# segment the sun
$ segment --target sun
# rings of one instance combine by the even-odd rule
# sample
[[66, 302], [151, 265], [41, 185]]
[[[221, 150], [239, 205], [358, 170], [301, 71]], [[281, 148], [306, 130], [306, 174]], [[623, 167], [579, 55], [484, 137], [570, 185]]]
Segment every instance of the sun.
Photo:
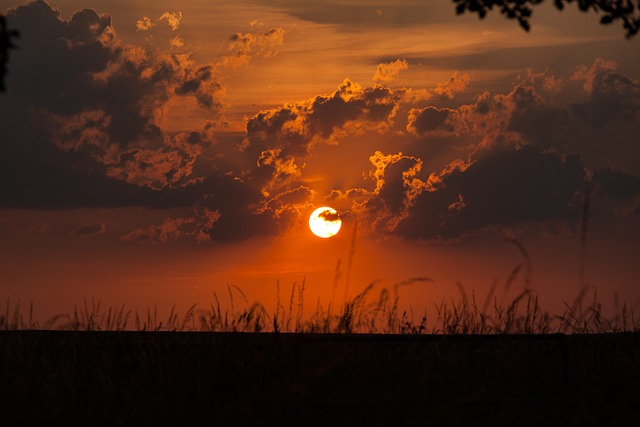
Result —
[[341, 228], [342, 222], [337, 211], [330, 207], [320, 207], [313, 211], [309, 218], [309, 226], [312, 232], [317, 236], [323, 238], [328, 238], [337, 234]]

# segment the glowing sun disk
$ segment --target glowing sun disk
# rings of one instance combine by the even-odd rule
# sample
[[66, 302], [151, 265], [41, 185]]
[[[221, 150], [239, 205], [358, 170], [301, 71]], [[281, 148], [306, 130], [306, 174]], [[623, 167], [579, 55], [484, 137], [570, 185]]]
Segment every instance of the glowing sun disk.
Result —
[[320, 207], [313, 211], [309, 218], [309, 226], [312, 232], [317, 236], [323, 238], [328, 238], [337, 234], [341, 227], [342, 222], [336, 210], [330, 207]]

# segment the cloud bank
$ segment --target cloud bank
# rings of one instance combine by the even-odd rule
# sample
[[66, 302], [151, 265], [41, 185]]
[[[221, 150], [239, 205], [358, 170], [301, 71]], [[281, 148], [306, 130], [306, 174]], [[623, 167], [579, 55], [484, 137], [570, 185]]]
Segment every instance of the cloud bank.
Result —
[[[275, 60], [288, 32], [279, 27], [260, 33], [237, 33], [231, 36], [226, 53], [209, 63], [196, 63], [180, 36], [182, 13], [169, 11], [154, 19], [143, 17], [136, 22], [138, 31], [151, 34], [162, 24], [175, 40], [162, 51], [126, 44], [119, 38], [110, 17], [85, 8], [66, 20], [43, 0], [8, 10], [7, 20], [23, 34], [20, 51], [12, 57], [9, 90], [0, 106], [0, 114], [9, 126], [3, 128], [0, 148], [1, 207], [7, 209], [145, 208], [154, 209], [182, 208], [183, 215], [170, 214], [160, 223], [141, 224], [119, 238], [123, 242], [236, 241], [260, 235], [276, 236], [303, 222], [313, 207], [330, 201], [356, 217], [365, 231], [384, 237], [423, 240], [454, 240], [486, 230], [523, 230], [530, 226], [572, 232], [579, 221], [586, 189], [591, 187], [595, 219], [637, 223], [640, 210], [640, 148], [636, 141], [640, 122], [640, 82], [618, 71], [616, 63], [602, 59], [576, 67], [569, 75], [555, 76], [552, 71], [524, 70], [508, 91], [499, 94], [478, 89], [466, 104], [456, 99], [470, 90], [471, 76], [457, 72], [432, 87], [389, 87], [411, 64], [401, 59], [377, 65], [371, 86], [363, 86], [346, 77], [333, 91], [260, 111], [248, 118], [241, 144], [219, 144], [226, 105], [220, 72], [247, 65], [256, 58]], [[199, 127], [170, 133], [161, 121], [171, 103], [186, 98], [209, 115]], [[106, 233], [106, 224], [95, 222], [72, 229], [72, 236], [89, 236]]]

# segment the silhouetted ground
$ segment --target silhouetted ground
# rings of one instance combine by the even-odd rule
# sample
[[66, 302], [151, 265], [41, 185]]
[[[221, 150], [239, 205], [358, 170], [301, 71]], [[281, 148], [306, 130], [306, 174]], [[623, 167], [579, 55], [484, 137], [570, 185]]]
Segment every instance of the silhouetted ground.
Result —
[[508, 335], [476, 336], [454, 335], [338, 335], [169, 332], [90, 332], [0, 331], [0, 424], [8, 426], [38, 424], [97, 425], [422, 425], [513, 425], [572, 425], [587, 426], [640, 425], [640, 333], [588, 335]]

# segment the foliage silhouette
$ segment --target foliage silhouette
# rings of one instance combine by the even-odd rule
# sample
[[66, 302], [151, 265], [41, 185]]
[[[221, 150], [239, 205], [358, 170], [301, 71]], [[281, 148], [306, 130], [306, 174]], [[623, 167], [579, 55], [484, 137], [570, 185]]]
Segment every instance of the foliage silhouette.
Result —
[[8, 71], [7, 69], [7, 65], [9, 58], [9, 51], [18, 47], [13, 43], [13, 39], [20, 37], [18, 31], [14, 30], [9, 30], [7, 26], [5, 15], [0, 15], [0, 92], [4, 92], [6, 90], [5, 83], [5, 77]]
[[[600, 15], [600, 23], [606, 25], [620, 20], [626, 33], [626, 37], [630, 38], [636, 35], [640, 29], [640, 0], [584, 0], [553, 0], [553, 3], [558, 10], [563, 10], [566, 5], [577, 3], [580, 11], [585, 12], [591, 10]], [[462, 14], [466, 12], [477, 13], [482, 20], [489, 11], [495, 7], [509, 19], [515, 19], [524, 30], [529, 31], [531, 27], [529, 21], [533, 12], [532, 7], [542, 4], [545, 0], [453, 0], [456, 5], [456, 14]]]

